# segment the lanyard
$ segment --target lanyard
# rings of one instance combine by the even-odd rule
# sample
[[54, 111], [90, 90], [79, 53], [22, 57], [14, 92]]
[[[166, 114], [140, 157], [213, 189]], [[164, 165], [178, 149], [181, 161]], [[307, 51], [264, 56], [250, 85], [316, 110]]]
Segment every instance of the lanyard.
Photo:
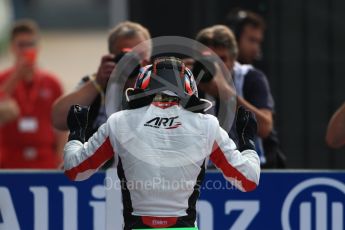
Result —
[[17, 93], [18, 99], [20, 103], [22, 112], [22, 115], [32, 115], [33, 111], [35, 107], [35, 104], [38, 98], [40, 85], [40, 79], [38, 76], [34, 76], [32, 82], [28, 83], [21, 81], [18, 84], [18, 89]]

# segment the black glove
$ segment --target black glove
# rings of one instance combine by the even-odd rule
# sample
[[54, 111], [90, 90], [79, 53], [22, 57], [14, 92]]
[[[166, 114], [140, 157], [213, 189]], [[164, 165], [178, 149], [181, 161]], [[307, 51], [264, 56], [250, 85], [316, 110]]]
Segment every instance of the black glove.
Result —
[[236, 130], [238, 135], [239, 141], [239, 150], [242, 151], [248, 149], [256, 150], [255, 149], [255, 145], [254, 141], [257, 134], [257, 123], [253, 113], [247, 110], [242, 106], [241, 105], [238, 109], [237, 113], [236, 122]]
[[88, 117], [89, 107], [85, 106], [85, 107], [78, 105], [72, 105], [68, 113], [67, 120], [67, 124], [70, 131], [69, 137], [68, 140], [78, 140], [82, 142], [83, 144], [85, 141], [85, 134], [88, 122]]

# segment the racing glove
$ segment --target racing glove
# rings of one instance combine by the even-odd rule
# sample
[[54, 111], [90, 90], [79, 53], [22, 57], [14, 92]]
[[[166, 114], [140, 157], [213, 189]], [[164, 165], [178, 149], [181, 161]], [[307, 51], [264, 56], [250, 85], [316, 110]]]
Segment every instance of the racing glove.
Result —
[[68, 136], [68, 141], [74, 140], [78, 140], [83, 143], [85, 142], [85, 134], [88, 123], [88, 118], [89, 108], [88, 106], [72, 105], [68, 113], [67, 120], [67, 124], [70, 131], [69, 138]]
[[238, 109], [237, 113], [236, 122], [236, 129], [239, 140], [238, 145], [239, 143], [239, 149], [241, 152], [244, 150], [250, 149], [255, 150], [255, 145], [254, 141], [257, 134], [257, 123], [255, 117], [253, 113], [247, 110], [242, 106], [241, 105]]

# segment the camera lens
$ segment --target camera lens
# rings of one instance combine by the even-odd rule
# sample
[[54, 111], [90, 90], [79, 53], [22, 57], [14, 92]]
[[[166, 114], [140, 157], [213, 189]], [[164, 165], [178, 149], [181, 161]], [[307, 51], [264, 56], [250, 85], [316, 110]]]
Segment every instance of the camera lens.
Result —
[[200, 79], [200, 82], [202, 82], [206, 83], [212, 80], [214, 76], [216, 71], [215, 63], [215, 59], [213, 56], [207, 55], [209, 56], [204, 56], [197, 60], [193, 66], [193, 75], [194, 75], [196, 79]]
[[131, 50], [124, 49], [126, 50], [120, 51], [122, 52], [115, 56], [114, 61], [116, 64], [120, 62], [122, 58], [126, 55], [127, 60], [129, 60], [130, 64], [127, 66], [135, 66], [133, 70], [129, 73], [128, 78], [135, 78], [139, 74], [140, 68], [140, 59], [138, 55], [134, 52], [129, 51]]

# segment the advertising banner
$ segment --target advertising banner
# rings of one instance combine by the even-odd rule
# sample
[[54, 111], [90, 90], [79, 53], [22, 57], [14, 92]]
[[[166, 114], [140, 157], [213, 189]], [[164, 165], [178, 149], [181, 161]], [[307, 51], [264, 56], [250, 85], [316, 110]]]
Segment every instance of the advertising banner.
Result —
[[[254, 192], [244, 193], [239, 191], [224, 179], [221, 173], [215, 172], [208, 172], [201, 190], [201, 195], [197, 206], [198, 214], [198, 225], [200, 230], [283, 229], [300, 229], [307, 230], [316, 229], [320, 230], [325, 229], [336, 230], [345, 229], [344, 221], [345, 191], [345, 172], [325, 171], [267, 171], [262, 173], [259, 187]], [[20, 229], [31, 230], [76, 230], [121, 229], [123, 221], [121, 213], [121, 193], [118, 186], [109, 186], [109, 182], [116, 183], [116, 174], [114, 169], [107, 172], [99, 172], [84, 182], [71, 182], [60, 172], [40, 172], [12, 171], [0, 172], [0, 230], [15, 230]]]

